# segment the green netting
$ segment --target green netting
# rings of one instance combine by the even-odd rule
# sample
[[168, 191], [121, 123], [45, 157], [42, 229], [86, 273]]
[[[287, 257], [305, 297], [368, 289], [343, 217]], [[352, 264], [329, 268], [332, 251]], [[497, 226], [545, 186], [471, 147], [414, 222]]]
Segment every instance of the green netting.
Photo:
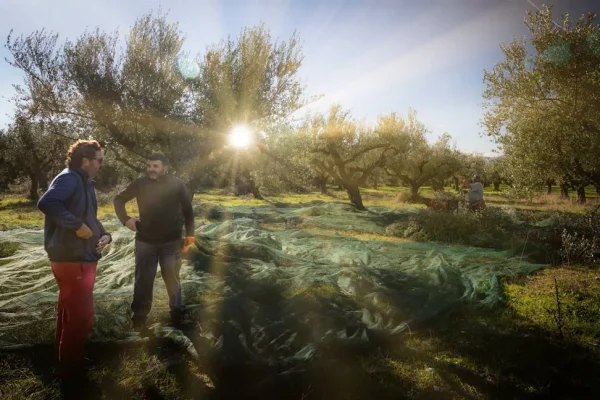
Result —
[[[181, 274], [185, 302], [197, 327], [192, 338], [164, 324], [160, 317], [167, 314], [167, 296], [162, 281], [156, 281], [152, 324], [153, 334], [175, 338], [195, 356], [200, 340], [210, 348], [224, 350], [236, 360], [289, 361], [311, 358], [322, 346], [337, 342], [365, 346], [384, 335], [398, 334], [417, 324], [439, 320], [450, 311], [463, 307], [494, 307], [502, 300], [499, 277], [530, 273], [544, 267], [496, 250], [437, 244], [379, 240], [361, 240], [344, 234], [343, 230], [384, 234], [390, 224], [409, 218], [418, 210], [391, 210], [376, 208], [360, 213], [347, 205], [332, 203], [308, 205], [228, 208], [205, 205], [196, 208], [196, 215], [219, 220], [197, 227], [196, 234], [200, 250], [193, 248], [187, 256]], [[38, 230], [17, 229], [0, 232], [0, 241], [20, 242], [22, 248], [0, 265], [0, 348], [28, 343], [52, 340], [57, 289], [42, 247], [42, 233]], [[91, 340], [138, 340], [137, 336], [129, 333], [128, 310], [133, 290], [133, 234], [120, 226], [113, 217], [103, 222], [108, 229], [115, 229], [114, 240], [99, 265], [95, 289], [96, 320]], [[328, 231], [304, 229], [300, 226], [321, 227]]]

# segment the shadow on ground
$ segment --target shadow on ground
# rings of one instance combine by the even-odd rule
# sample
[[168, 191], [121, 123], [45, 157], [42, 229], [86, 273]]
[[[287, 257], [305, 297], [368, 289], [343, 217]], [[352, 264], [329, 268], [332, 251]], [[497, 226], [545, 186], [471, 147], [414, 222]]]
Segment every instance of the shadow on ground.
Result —
[[[92, 343], [87, 350], [91, 363], [83, 398], [210, 399], [393, 399], [413, 398], [452, 399], [600, 398], [600, 367], [597, 355], [578, 345], [561, 343], [541, 332], [515, 329], [478, 322], [481, 316], [459, 307], [450, 307], [441, 314], [430, 314], [411, 325], [411, 329], [391, 334], [385, 327], [394, 323], [393, 319], [381, 315], [374, 325], [364, 323], [365, 312], [372, 316], [377, 315], [379, 306], [366, 302], [358, 284], [353, 297], [314, 286], [293, 295], [267, 280], [249, 279], [243, 271], [248, 267], [199, 256], [192, 262], [198, 270], [220, 275], [227, 289], [220, 300], [197, 305], [191, 309], [189, 324], [172, 336], [159, 336], [152, 329], [144, 340], [125, 345]], [[54, 354], [51, 346], [41, 345], [2, 355], [3, 363], [0, 378], [17, 398], [58, 398], [60, 390], [53, 369]], [[390, 271], [373, 270], [368, 274], [380, 274], [383, 292], [395, 293], [384, 300], [404, 320], [429, 301], [452, 295], [408, 276]], [[419, 288], [420, 293], [403, 296], [410, 288]], [[195, 355], [181, 343], [190, 342]]]

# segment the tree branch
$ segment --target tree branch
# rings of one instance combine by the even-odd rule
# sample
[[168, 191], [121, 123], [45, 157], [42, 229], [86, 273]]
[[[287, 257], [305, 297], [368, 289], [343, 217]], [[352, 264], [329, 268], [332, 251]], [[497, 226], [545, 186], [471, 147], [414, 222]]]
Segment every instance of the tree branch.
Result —
[[343, 179], [336, 173], [334, 168], [329, 167], [322, 161], [315, 158], [311, 159], [311, 163], [325, 174], [327, 174], [334, 178], [338, 183], [344, 182], [343, 181]]
[[114, 149], [113, 152], [114, 155], [116, 160], [126, 166], [137, 172], [142, 172], [145, 170], [133, 164], [125, 158]]
[[372, 145], [365, 148], [359, 151], [350, 158], [347, 160], [343, 162], [345, 163], [349, 163], [354, 161], [364, 154], [365, 154], [370, 151], [381, 148], [384, 148], [390, 146], [387, 144], [378, 144], [376, 145]]

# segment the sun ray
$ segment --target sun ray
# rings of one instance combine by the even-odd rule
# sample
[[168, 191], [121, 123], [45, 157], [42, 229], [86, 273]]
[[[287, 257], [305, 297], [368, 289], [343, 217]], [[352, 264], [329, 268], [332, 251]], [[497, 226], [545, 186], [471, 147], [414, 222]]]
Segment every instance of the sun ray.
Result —
[[[386, 87], [406, 83], [453, 66], [464, 61], [475, 57], [481, 53], [488, 50], [489, 35], [493, 35], [496, 30], [511, 30], [511, 25], [504, 27], [503, 25], [512, 10], [510, 4], [503, 4], [481, 13], [475, 18], [461, 25], [411, 49], [385, 61], [353, 81], [352, 85], [343, 84], [337, 90], [333, 90], [319, 100], [304, 107], [293, 114], [294, 119], [300, 117], [312, 111], [326, 111], [332, 104], [342, 101], [346, 103], [358, 97], [367, 95], [378, 91]], [[389, 54], [395, 54], [390, 48]]]

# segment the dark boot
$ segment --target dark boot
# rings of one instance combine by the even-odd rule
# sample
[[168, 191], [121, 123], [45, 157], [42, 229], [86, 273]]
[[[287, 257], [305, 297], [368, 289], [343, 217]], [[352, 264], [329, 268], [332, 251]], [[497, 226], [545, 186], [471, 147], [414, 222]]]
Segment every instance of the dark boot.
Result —
[[171, 317], [171, 323], [174, 328], [180, 329], [184, 329], [190, 327], [191, 325], [190, 321], [186, 319], [186, 315], [185, 311], [183, 307], [173, 308], [170, 313]]
[[141, 333], [145, 332], [147, 329], [146, 322], [146, 318], [134, 317], [132, 317], [132, 328], [134, 332]]
[[59, 365], [58, 370], [59, 386], [62, 399], [79, 399], [90, 398], [89, 395], [92, 390], [92, 384], [87, 375], [87, 363], [82, 360], [82, 362], [69, 364], [65, 363]]

